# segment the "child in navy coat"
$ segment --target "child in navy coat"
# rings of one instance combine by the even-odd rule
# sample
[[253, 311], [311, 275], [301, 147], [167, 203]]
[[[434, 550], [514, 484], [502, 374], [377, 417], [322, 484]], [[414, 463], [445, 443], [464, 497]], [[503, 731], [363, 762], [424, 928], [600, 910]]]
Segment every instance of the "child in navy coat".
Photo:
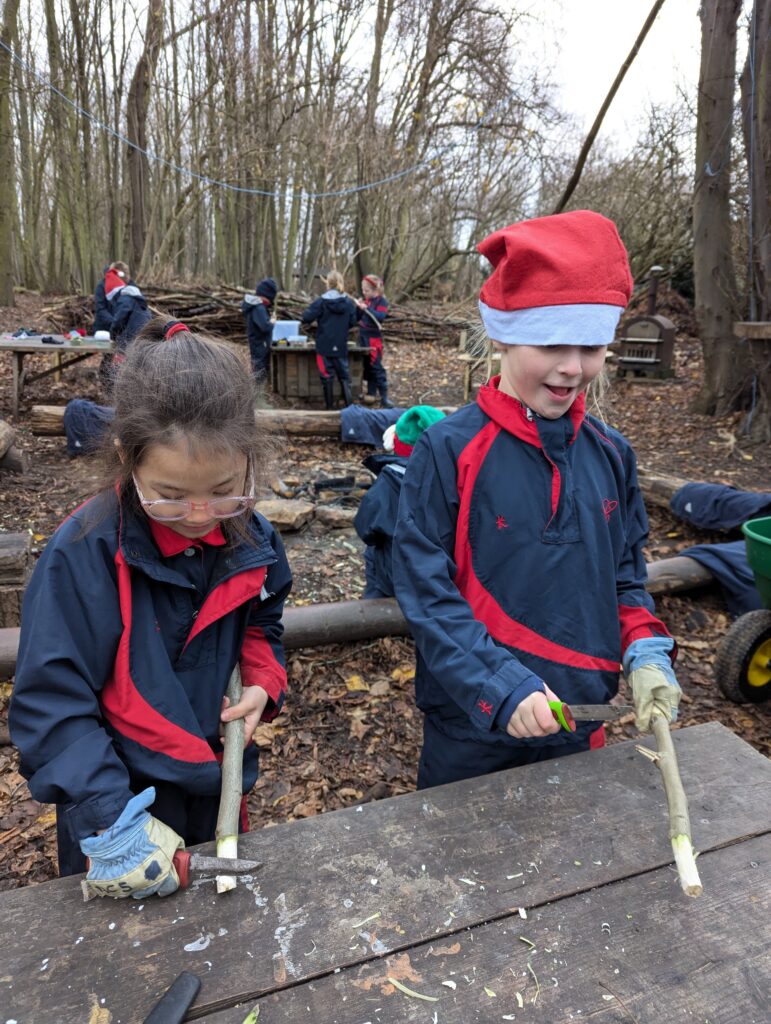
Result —
[[359, 536], [367, 545], [364, 556], [366, 584], [364, 598], [392, 597], [394, 593], [392, 574], [392, 545], [396, 524], [400, 491], [408, 459], [418, 438], [426, 428], [444, 417], [444, 413], [434, 407], [419, 405], [408, 410], [384, 433], [383, 442], [386, 449], [392, 448], [392, 453], [375, 453], [364, 459], [364, 465], [378, 476], [362, 499], [354, 521], [354, 526]]
[[430, 786], [604, 745], [601, 723], [580, 723], [574, 733], [561, 732], [548, 700], [601, 705], [617, 694], [621, 663], [634, 697], [637, 727], [646, 732], [655, 713], [674, 719], [681, 693], [672, 668], [676, 647], [645, 588], [647, 521], [631, 447], [622, 435], [585, 411], [585, 389], [603, 370], [605, 352], [633, 287], [626, 253], [613, 222], [591, 211], [577, 211], [510, 225], [477, 246], [495, 269], [481, 290], [480, 310], [486, 334], [501, 354], [501, 374], [480, 389], [477, 400], [434, 426], [419, 439], [405, 472], [393, 549], [394, 588], [417, 645], [416, 698], [424, 717], [424, 738], [417, 785]]
[[[255, 489], [265, 471], [268, 452], [254, 425], [253, 378], [232, 350], [192, 334], [183, 324], [152, 321], [132, 344], [119, 368], [115, 388], [115, 415], [105, 444], [109, 467], [103, 490], [68, 517], [48, 542], [25, 593], [16, 677], [9, 718], [10, 732], [21, 756], [20, 770], [36, 800], [56, 804], [60, 874], [88, 871], [85, 884], [93, 895], [142, 898], [174, 892], [180, 883], [173, 856], [180, 847], [214, 839], [221, 787], [222, 721], [244, 719], [243, 792], [247, 793], [257, 778], [258, 752], [251, 738], [257, 723], [279, 714], [286, 685], [280, 617], [292, 580], [279, 535], [255, 509]], [[231, 707], [225, 693], [234, 667], [239, 665], [244, 689], [240, 701]]]
[[119, 353], [123, 354], [139, 332], [152, 318], [146, 299], [138, 287], [129, 278], [128, 268], [125, 263], [117, 262], [112, 264], [105, 276], [105, 295], [112, 311], [111, 336], [115, 342]]
[[349, 332], [356, 324], [357, 316], [355, 303], [344, 291], [344, 281], [341, 273], [332, 270], [327, 277], [328, 290], [313, 302], [302, 314], [302, 323], [307, 324], [318, 323], [315, 342], [317, 367], [321, 378], [326, 408], [332, 410], [334, 402], [334, 374], [340, 382], [345, 405], [350, 406], [353, 401], [350, 383], [347, 340]]
[[363, 299], [356, 302], [361, 313], [359, 321], [360, 335], [360, 345], [370, 348], [370, 356], [364, 367], [364, 378], [367, 383], [367, 397], [373, 400], [379, 391], [383, 408], [393, 408], [393, 402], [389, 400], [387, 375], [383, 362], [383, 351], [382, 324], [388, 314], [389, 303], [383, 293], [384, 287], [382, 279], [371, 273], [362, 279], [362, 287]]
[[253, 294], [246, 294], [240, 309], [245, 320], [252, 372], [256, 380], [264, 380], [268, 374], [273, 325], [271, 314], [273, 304], [279, 288], [273, 278], [265, 278], [258, 283]]

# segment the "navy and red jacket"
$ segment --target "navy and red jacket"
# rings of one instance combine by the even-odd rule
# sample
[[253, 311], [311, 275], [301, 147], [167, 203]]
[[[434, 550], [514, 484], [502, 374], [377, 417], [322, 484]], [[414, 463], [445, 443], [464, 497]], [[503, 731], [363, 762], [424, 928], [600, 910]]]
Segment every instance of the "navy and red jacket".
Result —
[[270, 303], [267, 298], [254, 294], [246, 294], [241, 305], [241, 311], [245, 320], [248, 341], [251, 346], [269, 345], [272, 339], [273, 326], [270, 314]]
[[369, 346], [371, 337], [382, 337], [382, 330], [377, 326], [376, 321], [382, 324], [388, 314], [389, 304], [384, 295], [370, 297], [364, 300], [369, 313], [360, 310], [359, 326], [360, 330], [360, 344], [364, 347]]
[[[653, 613], [653, 601], [645, 590], [646, 570], [642, 549], [647, 537], [647, 518], [639, 489], [633, 450], [623, 436], [586, 413], [583, 395], [559, 420], [541, 419], [498, 388], [499, 377], [480, 389], [477, 401], [431, 426], [419, 439], [410, 458], [403, 483], [392, 553], [396, 596], [415, 637], [417, 649], [416, 694], [418, 705], [447, 735], [481, 742], [537, 745], [569, 742], [565, 733], [518, 741], [504, 732], [517, 703], [546, 684], [567, 703], [605, 703], [616, 694], [623, 651], [635, 638], [670, 635]], [[597, 723], [579, 723], [575, 739], [586, 739]]]
[[115, 293], [111, 293], [110, 306], [113, 315], [110, 329], [112, 338], [115, 342], [119, 351], [124, 351], [133, 340], [138, 333], [152, 317], [146, 300], [144, 296], [136, 285], [129, 283], [121, 288]]
[[351, 298], [335, 289], [330, 289], [315, 300], [302, 314], [302, 322], [307, 325], [317, 321], [318, 325], [315, 340], [315, 347], [318, 355], [333, 358], [348, 358], [347, 340], [350, 329], [356, 325], [357, 309]]
[[392, 597], [394, 593], [391, 548], [396, 524], [401, 486], [408, 458], [396, 455], [376, 453], [363, 460], [365, 466], [378, 476], [362, 498], [354, 520], [354, 529], [367, 546], [364, 552], [366, 584], [364, 598]]
[[[192, 542], [134, 509], [133, 500], [112, 493], [92, 499], [62, 524], [43, 551], [25, 594], [16, 677], [9, 718], [13, 740], [21, 755], [21, 771], [37, 801], [66, 805], [69, 826], [78, 840], [114, 823], [133, 793], [158, 780], [173, 783], [189, 794], [218, 795], [221, 783], [219, 730], [222, 699], [235, 663], [240, 662], [243, 684], [263, 686], [270, 698], [266, 720], [279, 712], [287, 683], [281, 641], [283, 604], [291, 586], [291, 576], [280, 539], [266, 519], [255, 513], [249, 524], [254, 543], [225, 544], [219, 525], [202, 542]], [[243, 792], [253, 787], [257, 774], [257, 751], [251, 743], [244, 752]]]

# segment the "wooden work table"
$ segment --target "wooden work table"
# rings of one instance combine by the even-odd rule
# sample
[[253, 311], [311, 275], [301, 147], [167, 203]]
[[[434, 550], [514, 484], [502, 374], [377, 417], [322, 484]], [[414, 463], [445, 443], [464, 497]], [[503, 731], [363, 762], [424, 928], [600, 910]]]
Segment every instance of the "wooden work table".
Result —
[[[51, 333], [37, 337], [15, 338], [9, 335], [0, 335], [0, 351], [10, 351], [13, 357], [12, 412], [14, 417], [18, 417], [19, 405], [25, 383], [41, 379], [54, 373], [59, 374], [66, 369], [96, 353], [102, 353], [114, 351], [114, 344], [108, 340], [98, 340], [89, 336], [74, 340], [68, 337]], [[24, 363], [25, 357], [32, 354], [37, 355], [43, 354], [55, 356], [55, 362], [52, 367], [31, 375], [25, 373]], [[43, 337], [54, 338], [53, 342], [42, 342]], [[63, 361], [63, 354], [67, 354], [71, 357]]]
[[[298, 398], [323, 403], [323, 390], [316, 358], [315, 345], [311, 340], [303, 344], [272, 343], [270, 353], [270, 370], [272, 391], [284, 398]], [[348, 348], [348, 364], [352, 390], [357, 396], [362, 386], [364, 361], [370, 359], [370, 349], [350, 342]], [[336, 399], [341, 393], [340, 385], [333, 373], [334, 386]]]
[[[382, 1024], [515, 1021], [663, 1024], [767, 1024], [771, 974], [768, 900], [771, 892], [771, 767], [764, 757], [722, 726], [714, 723], [679, 730], [673, 735], [690, 809], [704, 896], [691, 900], [682, 893], [671, 859], [665, 802], [657, 770], [628, 743], [269, 828], [242, 838], [238, 853], [264, 862], [252, 882], [218, 898], [210, 882], [163, 899], [82, 902], [78, 879], [65, 879], [0, 894], [0, 1021], [119, 1024], [140, 1022], [182, 969], [198, 974], [203, 985], [189, 1017], [213, 1024], [241, 1024], [251, 1007], [259, 1005], [259, 1024]], [[397, 990], [389, 978], [437, 1001], [424, 1001]]]

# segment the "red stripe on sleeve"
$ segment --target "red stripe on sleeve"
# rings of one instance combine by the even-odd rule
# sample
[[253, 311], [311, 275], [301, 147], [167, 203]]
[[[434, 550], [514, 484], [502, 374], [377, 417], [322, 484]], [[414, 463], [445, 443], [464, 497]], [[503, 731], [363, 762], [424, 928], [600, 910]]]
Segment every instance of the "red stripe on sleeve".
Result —
[[[262, 629], [258, 627], [251, 626], [247, 628], [240, 656], [240, 663], [243, 686], [258, 685], [267, 692], [272, 701], [278, 706], [287, 686], [287, 677], [285, 668], [277, 659], [273, 650]], [[270, 720], [270, 713], [263, 715], [263, 721]]]
[[670, 637], [671, 635], [663, 622], [644, 607], [631, 607], [620, 604], [618, 610], [621, 633], [621, 648], [623, 653], [635, 639], [659, 636]]

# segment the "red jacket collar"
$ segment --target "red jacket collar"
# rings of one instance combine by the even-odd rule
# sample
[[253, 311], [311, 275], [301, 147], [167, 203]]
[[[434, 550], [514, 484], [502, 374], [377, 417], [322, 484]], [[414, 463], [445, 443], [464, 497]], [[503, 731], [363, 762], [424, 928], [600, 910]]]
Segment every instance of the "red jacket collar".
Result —
[[225, 546], [226, 540], [222, 531], [221, 525], [217, 524], [203, 537], [195, 539], [186, 538], [165, 524], [153, 519], [147, 516], [153, 538], [160, 552], [163, 557], [171, 557], [179, 554], [190, 547], [198, 547], [202, 544], [214, 546]]
[[[535, 416], [518, 400], [499, 389], [500, 375], [491, 378], [489, 383], [481, 387], [478, 393], [477, 401], [482, 410], [495, 422], [509, 433], [536, 447], [543, 447], [539, 434]], [[585, 415], [585, 394], [581, 392], [567, 412], [573, 425], [573, 441], [577, 435]]]

